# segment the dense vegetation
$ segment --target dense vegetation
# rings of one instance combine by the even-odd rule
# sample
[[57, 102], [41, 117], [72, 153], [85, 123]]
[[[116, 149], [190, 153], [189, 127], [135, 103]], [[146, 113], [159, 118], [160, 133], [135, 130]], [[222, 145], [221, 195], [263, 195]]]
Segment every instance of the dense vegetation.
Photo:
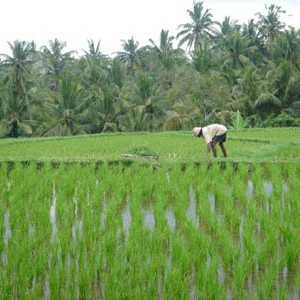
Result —
[[[280, 7], [275, 5], [266, 6], [266, 12], [257, 14], [245, 24], [241, 24], [227, 16], [221, 23], [214, 21], [211, 11], [205, 8], [204, 2], [195, 2], [191, 10], [187, 11], [190, 17], [190, 23], [179, 24], [177, 36], [170, 36], [168, 30], [161, 30], [158, 46], [149, 38], [149, 45], [140, 46], [138, 41], [131, 39], [122, 41], [123, 50], [110, 57], [100, 51], [100, 42], [88, 41], [88, 49], [82, 57], [76, 56], [74, 51], [65, 51], [66, 43], [56, 39], [50, 41], [48, 46], [37, 47], [34, 41], [14, 41], [10, 44], [11, 54], [1, 54], [0, 59], [0, 137], [72, 135], [118, 131], [188, 130], [196, 124], [206, 124], [212, 122], [221, 122], [232, 127], [300, 126], [300, 30], [285, 25], [279, 18], [286, 12]], [[179, 48], [172, 46], [176, 38]]]

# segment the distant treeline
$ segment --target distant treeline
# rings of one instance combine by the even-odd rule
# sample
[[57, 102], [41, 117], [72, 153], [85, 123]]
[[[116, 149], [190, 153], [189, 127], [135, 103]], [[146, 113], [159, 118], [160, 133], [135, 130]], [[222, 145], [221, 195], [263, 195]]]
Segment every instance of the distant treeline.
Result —
[[[139, 131], [188, 130], [198, 124], [206, 124], [214, 122], [224, 123], [229, 127], [261, 127], [300, 126], [300, 29], [286, 26], [280, 19], [285, 12], [281, 7], [274, 5], [266, 6], [266, 13], [259, 13], [246, 24], [241, 24], [227, 16], [221, 23], [215, 21], [209, 9], [206, 9], [203, 2], [196, 2], [188, 12], [191, 23], [179, 24], [177, 36], [171, 36], [168, 30], [161, 30], [159, 45], [149, 38], [149, 45], [142, 46], [134, 39], [122, 40], [122, 51], [115, 53], [113, 57], [105, 55], [101, 52], [100, 43], [88, 39], [88, 48], [81, 57], [75, 56], [75, 51], [65, 51], [66, 43], [55, 39], [39, 49], [34, 41], [16, 41], [9, 43], [11, 54], [0, 54], [0, 137], [72, 135], [116, 131]], [[174, 40], [179, 41], [176, 48], [173, 44]]]

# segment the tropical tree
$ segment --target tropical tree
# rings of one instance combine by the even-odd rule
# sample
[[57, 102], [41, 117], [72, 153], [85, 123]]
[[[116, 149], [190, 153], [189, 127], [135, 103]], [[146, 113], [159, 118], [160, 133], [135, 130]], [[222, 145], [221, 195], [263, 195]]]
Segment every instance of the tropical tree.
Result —
[[180, 24], [177, 29], [182, 29], [177, 33], [176, 38], [179, 39], [179, 47], [186, 43], [188, 48], [190, 49], [193, 47], [195, 51], [197, 47], [202, 38], [208, 38], [210, 39], [213, 38], [216, 33], [216, 29], [212, 26], [218, 23], [212, 20], [212, 15], [209, 9], [204, 10], [203, 2], [194, 2], [193, 10], [187, 10], [191, 20], [191, 23]]
[[31, 81], [31, 67], [35, 53], [35, 46], [34, 42], [29, 43], [24, 41], [16, 41], [12, 44], [8, 43], [12, 52], [12, 56], [1, 54], [2, 61], [1, 62], [2, 67], [6, 70], [6, 77], [3, 82], [1, 102], [2, 110], [2, 116], [1, 125], [2, 129], [7, 127], [11, 128], [10, 135], [16, 139], [19, 135], [19, 129], [22, 128], [24, 133], [31, 134], [33, 129], [29, 125], [24, 123], [25, 120], [31, 120], [30, 109], [30, 105], [28, 95], [28, 90], [30, 89]]
[[159, 59], [166, 70], [170, 70], [173, 65], [174, 61], [175, 51], [173, 50], [173, 46], [172, 41], [174, 40], [174, 36], [169, 36], [169, 31], [167, 30], [161, 30], [160, 37], [160, 41], [159, 46], [155, 44], [155, 42], [151, 39], [149, 39], [149, 40], [153, 46], [156, 53]]
[[96, 45], [92, 38], [91, 40], [88, 40], [88, 50], [83, 50], [86, 58], [93, 57], [99, 57], [103, 56], [102, 52], [100, 50], [100, 41], [98, 41]]
[[277, 35], [278, 35], [284, 30], [285, 26], [286, 25], [282, 22], [280, 20], [281, 15], [286, 13], [286, 11], [284, 10], [279, 6], [273, 4], [269, 6], [265, 5], [265, 9], [267, 10], [267, 14], [266, 15], [259, 13], [255, 13], [258, 17], [258, 27], [261, 35], [264, 39], [266, 41], [273, 41]]
[[192, 63], [195, 68], [198, 72], [206, 72], [210, 70], [211, 70], [218, 65], [218, 60], [215, 55], [216, 53], [212, 47], [211, 48], [211, 43], [207, 38], [203, 38], [205, 39], [202, 39], [195, 51], [191, 54]]
[[65, 74], [60, 80], [60, 88], [58, 93], [54, 91], [50, 91], [49, 94], [44, 103], [47, 113], [44, 117], [45, 119], [43, 128], [40, 130], [39, 134], [43, 136], [55, 136], [59, 135], [64, 136], [82, 134], [87, 132], [86, 128], [87, 126], [86, 113], [83, 106], [81, 104], [81, 99], [82, 89], [77, 80], [69, 74]]
[[292, 62], [287, 60], [280, 63], [277, 67], [274, 63], [272, 68], [266, 75], [267, 83], [262, 90], [260, 94], [255, 102], [255, 108], [258, 113], [264, 117], [272, 113], [276, 116], [286, 111], [292, 112], [296, 112], [300, 107], [300, 78], [299, 73], [294, 74], [293, 69]]
[[250, 40], [243, 36], [241, 34], [237, 29], [228, 33], [225, 39], [222, 40], [223, 44], [219, 44], [219, 45], [225, 53], [223, 53], [224, 58], [223, 59], [223, 68], [236, 68], [244, 66], [252, 63], [249, 57], [250, 54], [257, 50], [256, 46], [250, 46]]
[[300, 30], [296, 31], [293, 27], [289, 31], [287, 30], [278, 36], [276, 38], [272, 43], [270, 43], [268, 48], [270, 56], [270, 60], [278, 64], [285, 60], [291, 61], [292, 64], [299, 73], [300, 69]]
[[18, 138], [20, 134], [30, 136], [33, 132], [30, 116], [29, 104], [26, 97], [22, 97], [14, 93], [13, 86], [10, 85], [5, 87], [5, 90], [1, 89], [1, 93], [0, 122], [0, 136], [5, 137], [9, 137]]
[[28, 84], [30, 80], [30, 66], [32, 65], [35, 52], [35, 46], [34, 42], [29, 43], [25, 41], [14, 41], [13, 44], [8, 42], [10, 49], [12, 53], [12, 57], [6, 54], [0, 54], [1, 59], [1, 64], [7, 71], [7, 77], [6, 81], [11, 81], [13, 85], [14, 91], [15, 94], [20, 96], [25, 94], [28, 88]]
[[66, 42], [61, 42], [57, 39], [53, 40], [55, 41], [49, 40], [49, 47], [45, 46], [41, 46], [41, 56], [44, 63], [45, 74], [49, 78], [50, 82], [50, 87], [52, 90], [57, 92], [59, 88], [59, 83], [62, 75], [65, 70], [70, 66], [73, 61], [72, 55], [76, 52], [72, 51], [63, 52], [66, 46]]
[[242, 72], [236, 83], [232, 89], [232, 102], [229, 103], [228, 107], [234, 111], [240, 111], [243, 117], [245, 118], [249, 117], [255, 113], [254, 108], [255, 102], [260, 94], [261, 90], [262, 80], [258, 70], [254, 65], [250, 65], [245, 67]]
[[134, 76], [137, 68], [139, 64], [139, 51], [138, 53], [139, 42], [135, 41], [132, 36], [132, 38], [126, 41], [127, 40], [122, 40], [122, 46], [124, 51], [117, 52], [117, 55], [120, 60], [125, 64], [127, 71], [129, 75]]

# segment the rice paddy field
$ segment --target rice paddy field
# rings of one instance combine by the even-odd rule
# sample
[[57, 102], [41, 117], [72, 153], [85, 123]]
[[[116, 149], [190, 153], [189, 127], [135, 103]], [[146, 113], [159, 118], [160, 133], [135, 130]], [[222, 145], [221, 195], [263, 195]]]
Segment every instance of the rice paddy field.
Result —
[[229, 158], [206, 158], [204, 141], [193, 137], [187, 132], [116, 134], [63, 138], [0, 140], [0, 299], [299, 299], [300, 293], [300, 183], [300, 128], [285, 129], [258, 129], [229, 131], [226, 144]]

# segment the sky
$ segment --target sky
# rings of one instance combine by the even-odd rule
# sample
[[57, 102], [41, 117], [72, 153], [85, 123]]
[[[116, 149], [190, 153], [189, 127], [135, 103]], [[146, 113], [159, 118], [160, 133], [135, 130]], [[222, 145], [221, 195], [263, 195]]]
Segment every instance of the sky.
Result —
[[[49, 46], [49, 41], [56, 38], [60, 41], [67, 43], [65, 51], [76, 50], [79, 56], [83, 54], [83, 50], [88, 50], [88, 40], [93, 40], [95, 44], [100, 40], [100, 52], [109, 55], [122, 50], [122, 40], [134, 39], [141, 46], [149, 45], [149, 38], [159, 45], [160, 30], [169, 30], [169, 36], [178, 34], [178, 25], [191, 22], [187, 10], [193, 10], [193, 0], [67, 0], [5, 0], [1, 5], [0, 32], [0, 53], [11, 54], [8, 43], [12, 43], [16, 40], [29, 42], [33, 40], [39, 48], [43, 46]], [[204, 0], [204, 9], [210, 9], [214, 21], [222, 21], [226, 15], [242, 24], [246, 23], [252, 18], [256, 18], [255, 13], [259, 12], [263, 14], [267, 13], [265, 5], [275, 4], [286, 10], [286, 14], [280, 19], [285, 23], [298, 29], [300, 28], [300, 7], [299, 0], [249, 0]]]

